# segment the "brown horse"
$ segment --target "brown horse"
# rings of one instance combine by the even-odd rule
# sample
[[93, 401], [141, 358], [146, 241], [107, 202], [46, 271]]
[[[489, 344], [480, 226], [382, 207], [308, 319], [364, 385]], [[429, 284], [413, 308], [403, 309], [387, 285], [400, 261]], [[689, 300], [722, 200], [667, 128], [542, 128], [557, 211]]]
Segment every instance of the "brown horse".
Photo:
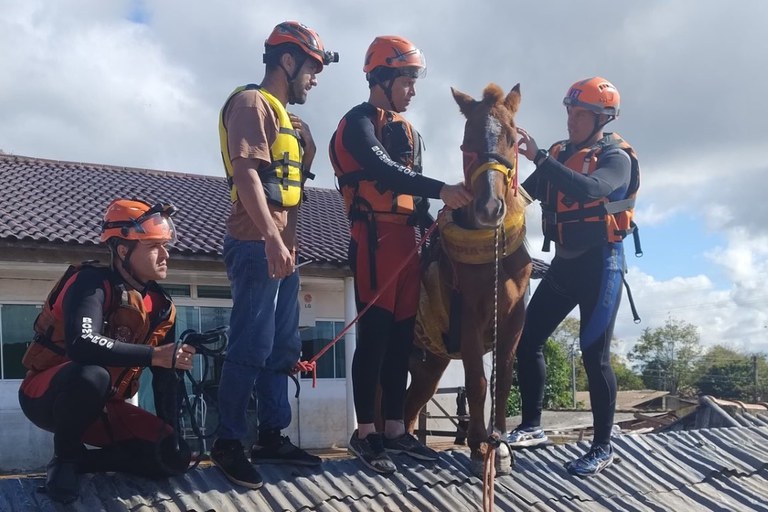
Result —
[[[429, 265], [423, 277], [421, 300], [416, 326], [416, 350], [410, 362], [411, 384], [408, 390], [405, 409], [406, 428], [412, 433], [419, 412], [436, 391], [439, 380], [451, 359], [462, 359], [465, 371], [465, 383], [469, 408], [468, 444], [471, 450], [472, 470], [479, 475], [482, 469], [482, 444], [491, 434], [488, 425], [503, 434], [506, 430], [506, 401], [512, 383], [514, 354], [522, 331], [525, 311], [524, 298], [531, 272], [531, 260], [524, 243], [524, 211], [526, 203], [517, 189], [514, 116], [520, 103], [519, 83], [506, 96], [499, 86], [489, 83], [479, 101], [452, 88], [453, 96], [466, 120], [463, 143], [465, 183], [473, 192], [473, 202], [456, 212], [444, 210], [438, 218], [440, 233], [436, 260]], [[493, 346], [496, 338], [496, 367], [495, 416], [490, 422], [483, 417], [488, 384], [482, 358]], [[509, 473], [510, 457], [502, 453], [496, 470], [501, 473]]]

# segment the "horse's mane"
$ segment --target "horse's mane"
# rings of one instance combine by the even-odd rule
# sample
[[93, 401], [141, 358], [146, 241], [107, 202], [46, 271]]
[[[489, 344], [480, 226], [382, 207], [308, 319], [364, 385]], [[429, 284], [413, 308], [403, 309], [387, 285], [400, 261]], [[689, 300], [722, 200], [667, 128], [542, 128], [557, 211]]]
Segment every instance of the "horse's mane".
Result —
[[504, 100], [504, 92], [499, 85], [493, 83], [489, 83], [486, 87], [483, 92], [483, 103], [490, 105], [494, 105]]

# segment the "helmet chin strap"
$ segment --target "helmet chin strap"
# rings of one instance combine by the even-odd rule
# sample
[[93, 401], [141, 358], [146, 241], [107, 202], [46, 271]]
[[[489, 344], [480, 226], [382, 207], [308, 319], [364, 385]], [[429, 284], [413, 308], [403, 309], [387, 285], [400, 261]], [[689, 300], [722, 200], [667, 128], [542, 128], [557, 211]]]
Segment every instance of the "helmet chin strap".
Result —
[[134, 249], [135, 245], [129, 244], [125, 244], [128, 248], [124, 259], [120, 257], [116, 246], [112, 256], [112, 266], [117, 269], [121, 276], [125, 279], [127, 283], [137, 290], [142, 290], [146, 288], [146, 283], [136, 277], [132, 270], [130, 263], [130, 258]]
[[380, 87], [382, 88], [389, 103], [392, 111], [399, 112], [396, 107], [393, 101], [392, 96], [392, 86], [394, 81], [394, 77], [385, 82], [383, 81], [379, 82]]
[[295, 70], [292, 74], [288, 72], [280, 61], [280, 67], [283, 71], [285, 73], [288, 85], [288, 104], [294, 104], [296, 100], [296, 97], [293, 91], [293, 86], [295, 81], [298, 76], [301, 69], [306, 61], [308, 57], [305, 53], [300, 56], [294, 56], [294, 60], [296, 64]]
[[581, 143], [575, 144], [576, 149], [579, 150], [591, 145], [593, 137], [599, 132], [610, 122], [615, 119], [615, 116], [608, 116], [608, 118], [605, 122], [601, 123], [599, 122], [600, 116], [599, 114], [595, 114], [594, 119], [594, 127], [592, 131], [589, 136], [584, 139]]

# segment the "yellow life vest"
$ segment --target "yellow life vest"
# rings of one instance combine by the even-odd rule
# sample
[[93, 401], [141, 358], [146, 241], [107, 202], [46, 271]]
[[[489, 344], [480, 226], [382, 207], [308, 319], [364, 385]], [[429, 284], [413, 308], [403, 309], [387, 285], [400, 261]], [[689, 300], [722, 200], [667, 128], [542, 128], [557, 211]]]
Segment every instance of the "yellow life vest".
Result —
[[237, 88], [231, 93], [220, 112], [219, 122], [220, 147], [230, 192], [230, 198], [233, 203], [238, 199], [237, 190], [233, 180], [233, 168], [228, 147], [228, 133], [224, 121], [226, 112], [233, 97], [242, 91], [251, 90], [257, 90], [268, 102], [277, 116], [279, 124], [279, 132], [270, 149], [272, 163], [267, 167], [258, 171], [267, 200], [271, 203], [281, 207], [294, 207], [301, 203], [304, 174], [302, 161], [303, 153], [298, 136], [292, 125], [287, 111], [281, 102], [266, 90], [255, 84], [249, 84]]

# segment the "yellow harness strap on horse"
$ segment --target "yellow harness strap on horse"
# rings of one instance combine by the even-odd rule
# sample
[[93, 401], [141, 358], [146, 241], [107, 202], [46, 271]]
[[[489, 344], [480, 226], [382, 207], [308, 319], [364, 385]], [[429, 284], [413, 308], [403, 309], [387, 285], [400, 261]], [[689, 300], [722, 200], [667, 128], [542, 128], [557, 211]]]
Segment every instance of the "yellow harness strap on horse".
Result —
[[[495, 230], [474, 230], [462, 228], [453, 221], [453, 211], [447, 209], [442, 211], [438, 219], [438, 224], [443, 248], [449, 257], [456, 262], [470, 264], [484, 264], [493, 262], [495, 257]], [[502, 250], [504, 254], [509, 255], [516, 251], [522, 244], [525, 237], [524, 210], [514, 213], [509, 211], [504, 219], [505, 244]]]
[[[427, 268], [422, 277], [418, 316], [415, 328], [415, 342], [417, 347], [424, 348], [437, 355], [453, 359], [461, 359], [461, 353], [448, 353], [444, 341], [444, 336], [449, 332], [451, 295], [451, 284], [445, 275], [441, 276], [440, 261], [433, 261]], [[441, 248], [453, 262], [469, 264], [487, 264], [493, 262], [496, 256], [494, 230], [471, 230], [460, 227], [453, 221], [453, 212], [447, 209], [442, 211], [438, 218]], [[524, 211], [506, 214], [504, 221], [505, 242], [503, 252], [508, 256], [515, 252], [523, 243], [525, 238]], [[492, 340], [488, 339], [484, 351], [489, 352], [492, 347]]]

